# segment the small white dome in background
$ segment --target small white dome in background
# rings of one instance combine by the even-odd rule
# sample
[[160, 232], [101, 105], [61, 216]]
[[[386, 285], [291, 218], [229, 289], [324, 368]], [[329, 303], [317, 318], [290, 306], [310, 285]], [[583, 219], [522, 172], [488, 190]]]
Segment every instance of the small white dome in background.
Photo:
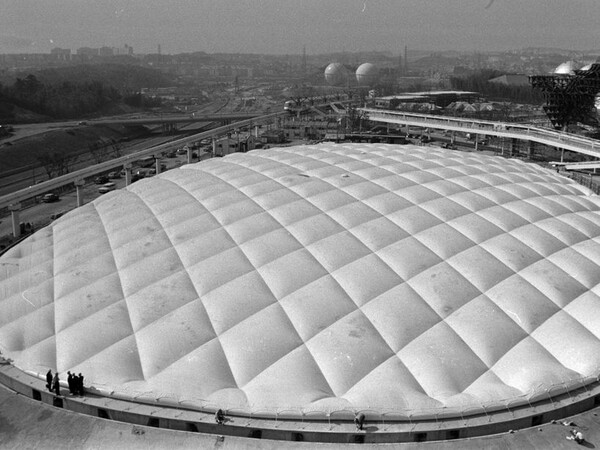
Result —
[[576, 63], [573, 61], [567, 61], [567, 62], [560, 64], [553, 72], [554, 74], [558, 74], [573, 75], [576, 68]]

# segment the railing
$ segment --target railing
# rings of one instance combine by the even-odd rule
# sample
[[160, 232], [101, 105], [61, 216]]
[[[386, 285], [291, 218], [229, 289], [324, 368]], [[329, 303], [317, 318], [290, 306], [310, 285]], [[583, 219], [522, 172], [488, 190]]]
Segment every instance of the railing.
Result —
[[365, 108], [361, 109], [366, 115], [368, 120], [389, 123], [397, 123], [422, 127], [464, 132], [533, 141], [552, 146], [600, 158], [600, 141], [568, 133], [535, 127], [526, 125], [478, 120], [393, 111], [387, 111]]
[[[329, 422], [334, 421], [351, 421], [357, 413], [363, 412], [370, 421], [380, 421], [384, 423], [419, 422], [441, 422], [451, 420], [459, 420], [465, 423], [472, 419], [492, 421], [491, 417], [498, 414], [509, 414], [513, 418], [522, 413], [527, 414], [535, 413], [539, 410], [552, 410], [585, 400], [598, 394], [600, 390], [600, 376], [595, 376], [568, 379], [558, 383], [532, 387], [529, 392], [513, 397], [487, 402], [461, 402], [457, 404], [424, 409], [397, 408], [378, 408], [372, 405], [359, 405], [336, 408], [279, 406], [228, 405], [191, 397], [182, 398], [172, 394], [163, 394], [159, 396], [153, 392], [117, 392], [109, 388], [97, 384], [90, 378], [89, 382], [92, 386], [85, 388], [91, 393], [102, 396], [125, 401], [134, 401], [138, 403], [209, 413], [222, 409], [229, 416], [246, 417], [250, 419]], [[38, 374], [38, 378], [44, 378], [44, 374]]]

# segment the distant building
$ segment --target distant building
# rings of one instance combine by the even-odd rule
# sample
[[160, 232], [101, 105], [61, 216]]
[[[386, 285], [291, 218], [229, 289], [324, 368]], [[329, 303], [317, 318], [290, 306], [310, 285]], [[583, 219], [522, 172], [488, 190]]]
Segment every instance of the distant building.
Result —
[[70, 61], [71, 59], [71, 50], [69, 49], [64, 49], [56, 47], [51, 50], [50, 53], [54, 59], [62, 61]]
[[99, 56], [99, 49], [95, 48], [83, 47], [76, 49], [76, 54], [78, 59], [81, 61], [86, 61], [94, 58]]
[[109, 57], [114, 55], [113, 50], [111, 47], [107, 47], [105, 46], [98, 49], [98, 56], [103, 57]]
[[214, 150], [215, 156], [224, 156], [231, 153], [240, 152], [246, 152], [255, 149], [259, 143], [258, 139], [251, 134], [247, 133], [241, 133], [237, 135], [233, 135], [220, 139], [216, 141]]

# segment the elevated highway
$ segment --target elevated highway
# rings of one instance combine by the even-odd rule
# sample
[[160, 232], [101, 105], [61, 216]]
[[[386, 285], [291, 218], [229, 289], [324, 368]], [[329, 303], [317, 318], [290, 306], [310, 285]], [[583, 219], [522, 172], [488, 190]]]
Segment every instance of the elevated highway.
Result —
[[[192, 151], [190, 143], [198, 140], [217, 137], [241, 129], [254, 127], [266, 123], [270, 123], [278, 117], [288, 113], [282, 112], [255, 117], [216, 128], [152, 147], [121, 157], [109, 160], [96, 165], [90, 166], [76, 171], [29, 187], [0, 197], [0, 208], [8, 208], [12, 214], [13, 236], [19, 236], [19, 217], [18, 212], [21, 207], [20, 202], [48, 192], [73, 182], [76, 186], [79, 206], [84, 203], [80, 190], [86, 179], [121, 166], [126, 169], [126, 180], [129, 185], [131, 178], [131, 167], [134, 162], [145, 157], [156, 155], [183, 147], [188, 146], [187, 154], [188, 162], [192, 162]], [[160, 169], [160, 164], [157, 164], [157, 173]]]
[[208, 114], [197, 114], [156, 116], [129, 118], [108, 118], [88, 121], [84, 124], [91, 125], [111, 125], [115, 124], [128, 125], [141, 125], [172, 124], [183, 123], [206, 122], [218, 122], [228, 124], [237, 121], [241, 121], [259, 117], [259, 113], [224, 113], [222, 114], [214, 113]]
[[475, 134], [482, 136], [493, 136], [538, 143], [591, 156], [600, 159], [600, 141], [571, 134], [527, 125], [477, 120], [393, 111], [364, 108], [359, 108], [370, 121], [444, 130]]

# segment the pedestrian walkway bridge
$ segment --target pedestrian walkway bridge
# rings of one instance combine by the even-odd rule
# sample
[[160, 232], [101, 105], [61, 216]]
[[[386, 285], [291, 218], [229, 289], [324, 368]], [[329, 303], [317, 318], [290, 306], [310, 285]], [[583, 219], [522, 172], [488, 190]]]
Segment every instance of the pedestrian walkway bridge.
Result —
[[532, 143], [538, 143], [594, 157], [600, 158], [600, 141], [568, 133], [522, 124], [506, 123], [422, 114], [364, 108], [358, 109], [365, 114], [364, 118], [372, 121], [433, 129], [446, 130], [475, 134], [482, 136], [493, 136], [511, 139], [515, 142], [520, 140]]

